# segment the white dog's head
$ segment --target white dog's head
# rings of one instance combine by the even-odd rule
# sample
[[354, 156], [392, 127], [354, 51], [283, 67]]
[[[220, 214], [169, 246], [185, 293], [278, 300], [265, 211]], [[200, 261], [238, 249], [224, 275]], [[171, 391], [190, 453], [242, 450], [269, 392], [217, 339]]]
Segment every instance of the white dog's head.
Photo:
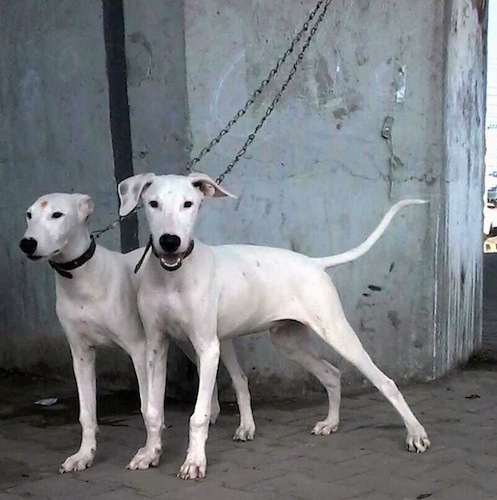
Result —
[[26, 215], [27, 229], [19, 245], [22, 251], [32, 260], [51, 259], [62, 253], [78, 232], [82, 225], [86, 225], [86, 220], [92, 212], [94, 207], [93, 202], [88, 195], [80, 194], [72, 194], [54, 193], [41, 196], [27, 210]]
[[176, 268], [181, 262], [182, 256], [187, 250], [193, 237], [193, 232], [199, 208], [204, 197], [234, 196], [220, 186], [206, 174], [194, 173], [188, 176], [174, 175], [155, 176], [152, 172], [133, 176], [121, 182], [118, 187], [120, 202], [120, 215], [125, 216], [135, 209], [141, 200], [145, 208], [146, 216], [152, 237], [152, 243], [164, 266], [172, 268]]

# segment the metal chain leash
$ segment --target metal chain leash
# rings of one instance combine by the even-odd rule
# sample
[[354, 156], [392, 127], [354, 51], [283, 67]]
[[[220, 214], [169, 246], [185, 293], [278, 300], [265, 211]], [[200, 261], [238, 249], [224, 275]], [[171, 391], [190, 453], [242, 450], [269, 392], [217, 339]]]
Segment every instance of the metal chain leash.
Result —
[[[296, 46], [302, 38], [303, 34], [309, 30], [310, 24], [316, 16], [318, 11], [323, 7], [323, 9], [310, 31], [293, 65], [289, 74], [285, 80], [260, 121], [249, 136], [232, 161], [229, 163], [224, 172], [217, 177], [216, 181], [219, 185], [243, 156], [270, 115], [295, 74], [303, 58], [303, 56], [316, 32], [319, 25], [322, 21], [332, 0], [319, 0], [314, 8], [310, 13], [297, 34], [292, 40], [290, 45], [283, 55], [277, 60], [276, 64], [270, 71], [267, 76], [249, 98], [244, 105], [233, 117], [214, 139], [212, 139], [208, 145], [201, 150], [199, 154], [187, 163], [186, 168], [187, 173], [192, 172], [192, 167], [211, 151], [214, 146], [227, 134], [232, 127], [247, 111], [254, 103], [256, 99], [264, 90], [269, 84], [286, 60], [293, 52]], [[102, 229], [93, 231], [91, 235], [96, 239], [106, 232], [114, 228], [129, 217], [137, 213], [140, 207], [134, 210], [125, 216], [120, 217]]]
[[124, 216], [120, 216], [119, 218], [103, 228], [104, 229], [95, 230], [91, 232], [91, 236], [95, 239], [97, 239], [104, 233], [116, 227], [120, 224], [125, 220], [135, 214], [139, 212], [137, 211], [142, 207], [137, 207], [132, 211], [128, 214]]
[[292, 40], [290, 46], [281, 57], [277, 60], [276, 64], [269, 72], [267, 76], [261, 83], [259, 87], [253, 92], [244, 105], [229, 121], [216, 137], [211, 140], [207, 146], [202, 149], [198, 155], [188, 162], [185, 169], [187, 173], [191, 172], [193, 166], [197, 163], [217, 145], [239, 119], [246, 114], [249, 108], [253, 105], [257, 98], [266, 88], [289, 56], [293, 53], [296, 46], [300, 41], [305, 32], [309, 30], [309, 26], [323, 5], [323, 10], [311, 29], [310, 34], [307, 38], [301, 51], [297, 56], [297, 60], [280, 90], [276, 98], [272, 102], [261, 121], [249, 137], [244, 145], [240, 150], [224, 172], [219, 176], [216, 182], [221, 182], [228, 173], [232, 170], [234, 166], [245, 153], [247, 148], [253, 141], [257, 133], [273, 110], [275, 105], [280, 99], [282, 94], [293, 77], [302, 59], [304, 53], [307, 49], [332, 0], [319, 0], [314, 8], [309, 14], [301, 28]]
[[287, 87], [291, 81], [297, 70], [309, 45], [325, 15], [328, 8], [332, 0], [327, 0], [324, 4], [323, 10], [318, 17], [308, 36], [305, 41], [303, 46], [295, 61], [289, 74], [281, 86], [280, 89], [267, 108], [265, 113], [260, 121], [256, 126], [234, 158], [227, 166], [224, 172], [217, 177], [216, 181], [219, 185], [224, 180], [225, 176], [229, 174], [237, 163], [244, 155], [251, 144], [254, 140], [257, 134], [273, 111], [276, 104], [278, 103]]

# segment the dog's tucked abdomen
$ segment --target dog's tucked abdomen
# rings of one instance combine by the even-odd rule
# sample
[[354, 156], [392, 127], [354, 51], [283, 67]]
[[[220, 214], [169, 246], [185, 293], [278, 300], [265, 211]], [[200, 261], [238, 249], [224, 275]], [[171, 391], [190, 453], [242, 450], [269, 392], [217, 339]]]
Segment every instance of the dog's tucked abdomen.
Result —
[[305, 323], [309, 312], [308, 305], [313, 293], [317, 289], [335, 290], [328, 275], [309, 257], [284, 249], [246, 245], [226, 245], [212, 248], [219, 263], [216, 267], [216, 279], [219, 285], [218, 334], [221, 339], [267, 330], [276, 322], [283, 320], [293, 320]]

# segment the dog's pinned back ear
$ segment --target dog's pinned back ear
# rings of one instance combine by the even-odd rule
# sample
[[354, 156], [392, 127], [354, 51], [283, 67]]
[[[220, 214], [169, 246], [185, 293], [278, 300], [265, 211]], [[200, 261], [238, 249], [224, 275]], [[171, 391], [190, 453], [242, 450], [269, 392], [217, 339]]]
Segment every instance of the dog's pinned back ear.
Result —
[[206, 174], [198, 172], [195, 172], [188, 175], [188, 179], [191, 180], [193, 186], [199, 189], [205, 196], [210, 197], [220, 197], [227, 196], [233, 198], [237, 198], [237, 197], [222, 187]]
[[124, 216], [128, 215], [133, 210], [137, 207], [141, 196], [146, 188], [150, 186], [156, 175], [152, 173], [148, 173], [144, 174], [138, 174], [128, 178], [119, 183], [118, 188], [120, 203], [119, 215]]
[[86, 220], [90, 216], [94, 209], [94, 203], [89, 195], [83, 194], [74, 193], [73, 196], [75, 196], [77, 201], [78, 211], [79, 216], [82, 221]]

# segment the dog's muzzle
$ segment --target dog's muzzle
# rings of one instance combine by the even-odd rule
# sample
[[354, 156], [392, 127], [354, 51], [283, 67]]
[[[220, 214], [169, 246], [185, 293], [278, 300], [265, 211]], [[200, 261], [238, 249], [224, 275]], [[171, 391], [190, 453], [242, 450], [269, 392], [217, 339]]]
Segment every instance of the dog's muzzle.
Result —
[[134, 271], [136, 274], [139, 270], [147, 254], [150, 249], [152, 250], [152, 254], [158, 259], [161, 266], [164, 270], [170, 271], [174, 271], [180, 268], [182, 264], [182, 261], [192, 253], [194, 246], [194, 240], [191, 240], [189, 245], [186, 251], [182, 253], [178, 254], [170, 254], [160, 255], [155, 248], [153, 244], [153, 238], [151, 235], [149, 241], [145, 248], [144, 253], [135, 267]]
[[191, 240], [190, 244], [185, 252], [178, 254], [171, 254], [159, 255], [152, 243], [152, 252], [156, 258], [157, 257], [162, 268], [168, 271], [174, 271], [180, 268], [182, 264], [183, 259], [189, 256], [193, 250], [194, 246], [194, 240]]

